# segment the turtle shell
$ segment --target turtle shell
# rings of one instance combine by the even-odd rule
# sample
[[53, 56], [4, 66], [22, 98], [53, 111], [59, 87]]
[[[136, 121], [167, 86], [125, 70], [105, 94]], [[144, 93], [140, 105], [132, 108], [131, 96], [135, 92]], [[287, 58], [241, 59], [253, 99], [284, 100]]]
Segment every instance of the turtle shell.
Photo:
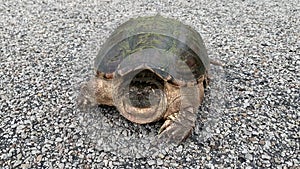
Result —
[[157, 16], [145, 17], [140, 17], [133, 19], [131, 19], [118, 27], [103, 45], [95, 60], [95, 67], [97, 75], [107, 78], [113, 78], [116, 72], [122, 74], [138, 68], [147, 68], [152, 70], [165, 79], [171, 77], [178, 81], [188, 82], [201, 77], [209, 67], [209, 59], [202, 39], [198, 32], [189, 26], [182, 23], [176, 20], [156, 15]]

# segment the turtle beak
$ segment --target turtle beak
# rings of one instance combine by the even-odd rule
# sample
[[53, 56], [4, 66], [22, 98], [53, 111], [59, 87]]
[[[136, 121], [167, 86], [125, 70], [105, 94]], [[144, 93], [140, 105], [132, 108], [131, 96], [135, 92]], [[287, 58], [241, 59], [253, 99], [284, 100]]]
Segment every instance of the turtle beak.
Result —
[[114, 103], [122, 115], [129, 120], [136, 123], [143, 124], [153, 122], [158, 120], [162, 118], [166, 111], [167, 107], [167, 98], [164, 92], [164, 81], [152, 71], [145, 69], [147, 70], [143, 70], [136, 72], [131, 72], [133, 74], [122, 77], [119, 84], [116, 89], [117, 93], [114, 96]]

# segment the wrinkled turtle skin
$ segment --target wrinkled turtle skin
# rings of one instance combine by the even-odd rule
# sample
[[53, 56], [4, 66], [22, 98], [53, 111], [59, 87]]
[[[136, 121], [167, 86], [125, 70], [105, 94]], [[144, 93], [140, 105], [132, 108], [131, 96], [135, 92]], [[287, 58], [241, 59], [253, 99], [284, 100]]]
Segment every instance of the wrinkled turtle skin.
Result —
[[100, 104], [112, 106], [116, 106], [121, 115], [133, 122], [141, 124], [154, 122], [163, 119], [165, 121], [159, 131], [159, 138], [165, 139], [169, 142], [179, 143], [189, 136], [195, 125], [197, 110], [203, 100], [204, 94], [204, 88], [208, 83], [207, 76], [207, 72], [209, 68], [209, 59], [203, 41], [198, 32], [188, 26], [183, 24], [178, 21], [157, 15], [157, 16], [135, 18], [128, 21], [118, 27], [103, 45], [95, 60], [95, 77], [81, 86], [81, 92], [79, 96], [79, 105], [84, 107], [91, 104]]

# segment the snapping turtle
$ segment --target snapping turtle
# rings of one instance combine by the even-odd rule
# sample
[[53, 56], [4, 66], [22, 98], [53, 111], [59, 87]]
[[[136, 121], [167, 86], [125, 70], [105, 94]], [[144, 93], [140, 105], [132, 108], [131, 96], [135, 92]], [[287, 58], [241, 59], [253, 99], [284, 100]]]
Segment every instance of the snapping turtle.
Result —
[[195, 125], [197, 110], [203, 99], [204, 95], [204, 88], [208, 84], [207, 71], [209, 68], [209, 59], [202, 39], [198, 33], [190, 27], [178, 21], [157, 15], [149, 17], [140, 17], [131, 19], [120, 26], [114, 31], [103, 45], [95, 60], [95, 67], [96, 73], [95, 77], [81, 86], [81, 92], [78, 99], [80, 106], [85, 106], [89, 104], [102, 104], [116, 107], [121, 114], [130, 121], [141, 124], [149, 123], [164, 119], [165, 121], [159, 131], [159, 138], [166, 139], [171, 142], [179, 143], [189, 136]]

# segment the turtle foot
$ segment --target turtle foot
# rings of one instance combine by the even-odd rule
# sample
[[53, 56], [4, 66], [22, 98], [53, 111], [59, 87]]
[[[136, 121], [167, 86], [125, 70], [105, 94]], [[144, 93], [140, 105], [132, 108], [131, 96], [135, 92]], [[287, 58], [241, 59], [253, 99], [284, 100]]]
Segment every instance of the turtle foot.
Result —
[[170, 115], [160, 129], [159, 132], [158, 140], [160, 140], [163, 142], [179, 144], [187, 138], [192, 132], [195, 125], [196, 116], [194, 107], [189, 107], [182, 110], [178, 113], [177, 113]]

